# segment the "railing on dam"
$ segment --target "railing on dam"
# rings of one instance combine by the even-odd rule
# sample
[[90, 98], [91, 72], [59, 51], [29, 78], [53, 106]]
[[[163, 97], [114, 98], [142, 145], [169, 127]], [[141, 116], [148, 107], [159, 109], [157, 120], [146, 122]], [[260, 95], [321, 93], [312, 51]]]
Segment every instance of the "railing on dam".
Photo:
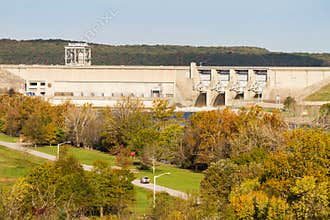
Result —
[[260, 100], [232, 100], [231, 103], [228, 104], [228, 106], [236, 108], [239, 108], [249, 106], [257, 105], [264, 108], [276, 108], [280, 109], [284, 107], [284, 105], [282, 104], [275, 103], [274, 101]]

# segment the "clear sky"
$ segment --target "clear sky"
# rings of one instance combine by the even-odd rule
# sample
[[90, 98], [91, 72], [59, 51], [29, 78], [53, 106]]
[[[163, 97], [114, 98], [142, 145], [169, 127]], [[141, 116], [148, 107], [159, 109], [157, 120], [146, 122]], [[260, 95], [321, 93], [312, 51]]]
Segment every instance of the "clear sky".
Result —
[[0, 0], [1, 5], [0, 20], [0, 38], [24, 39], [57, 38], [72, 40], [86, 40], [97, 43], [116, 44], [166, 44], [202, 46], [254, 46], [263, 47], [273, 51], [322, 52], [330, 52], [330, 0]]

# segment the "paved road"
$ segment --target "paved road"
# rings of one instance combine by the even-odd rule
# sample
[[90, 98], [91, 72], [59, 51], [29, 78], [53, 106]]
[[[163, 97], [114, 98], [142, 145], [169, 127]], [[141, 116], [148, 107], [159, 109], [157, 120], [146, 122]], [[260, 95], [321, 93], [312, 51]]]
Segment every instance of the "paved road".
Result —
[[[33, 150], [29, 148], [25, 147], [22, 145], [17, 143], [13, 143], [3, 142], [0, 141], [0, 146], [2, 146], [15, 150], [23, 152], [39, 157], [49, 160], [54, 161], [56, 160], [56, 156], [51, 155], [41, 152]], [[91, 171], [93, 167], [93, 166], [83, 164], [83, 166], [84, 170]]]
[[57, 160], [56, 159], [56, 156], [51, 155], [47, 154], [37, 151], [24, 147], [22, 146], [24, 145], [16, 143], [12, 143], [4, 142], [0, 141], [0, 145], [11, 149], [24, 152], [32, 155], [46, 159], [53, 161]]
[[[183, 192], [179, 191], [169, 188], [162, 186], [157, 185], [156, 188], [156, 192], [166, 192], [170, 195], [176, 197], [184, 199], [187, 199], [187, 194]], [[144, 188], [151, 190], [153, 190], [153, 184], [144, 184], [140, 183], [140, 180], [134, 180], [133, 183], [136, 186]]]
[[[39, 157], [49, 160], [54, 161], [56, 160], [56, 156], [51, 155], [37, 151], [31, 149], [23, 146], [22, 144], [5, 142], [0, 141], [0, 146], [2, 146], [15, 150], [23, 152]], [[156, 192], [166, 192], [170, 195], [176, 197], [184, 199], [187, 199], [187, 194], [183, 192], [179, 191], [169, 188], [157, 185], [156, 188]], [[135, 186], [151, 190], [153, 190], [153, 184], [141, 184], [139, 180], [135, 180], [132, 182]], [[91, 171], [93, 167], [94, 166], [82, 164], [85, 171]], [[113, 167], [116, 169], [120, 169], [120, 167], [116, 166]]]

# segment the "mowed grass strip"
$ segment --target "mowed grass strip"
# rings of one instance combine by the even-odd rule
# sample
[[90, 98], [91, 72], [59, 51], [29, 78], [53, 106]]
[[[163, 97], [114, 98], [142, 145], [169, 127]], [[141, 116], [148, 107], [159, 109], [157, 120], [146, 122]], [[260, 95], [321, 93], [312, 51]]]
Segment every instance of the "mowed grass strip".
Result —
[[13, 137], [6, 135], [2, 133], [0, 133], [0, 141], [6, 142], [10, 142], [13, 143], [18, 142], [19, 138], [15, 137]]
[[43, 163], [45, 160], [42, 159], [22, 152], [20, 152], [13, 150], [0, 146], [0, 183], [3, 184], [11, 183], [15, 182], [16, 179], [25, 175], [29, 172], [29, 170]]
[[[96, 161], [103, 161], [107, 162], [112, 165], [115, 165], [116, 157], [96, 150], [83, 149], [83, 148], [70, 147], [66, 146], [69, 150], [67, 151], [71, 154], [82, 163], [84, 164], [91, 165]], [[42, 147], [32, 148], [31, 149], [39, 151], [45, 153], [53, 155], [57, 155], [57, 146], [46, 146]], [[62, 149], [65, 146], [61, 146]]]
[[[162, 176], [158, 178], [157, 177], [156, 184], [159, 185], [171, 188], [177, 190], [185, 192], [191, 192], [199, 190], [200, 183], [203, 177], [203, 173], [197, 173], [190, 170], [185, 169], [181, 169], [171, 165], [163, 164], [157, 164], [156, 168], [155, 175], [158, 175], [164, 173], [170, 172], [172, 174]], [[148, 170], [144, 171], [139, 171], [136, 175], [137, 178], [141, 178], [143, 176], [148, 176], [153, 183], [153, 176], [152, 170]]]
[[134, 202], [131, 208], [132, 211], [136, 217], [142, 217], [151, 213], [152, 201], [152, 191], [145, 189], [137, 187], [134, 187], [134, 194], [135, 192], [134, 198]]
[[312, 94], [305, 99], [308, 101], [330, 101], [330, 84], [327, 85], [323, 87], [318, 91]]

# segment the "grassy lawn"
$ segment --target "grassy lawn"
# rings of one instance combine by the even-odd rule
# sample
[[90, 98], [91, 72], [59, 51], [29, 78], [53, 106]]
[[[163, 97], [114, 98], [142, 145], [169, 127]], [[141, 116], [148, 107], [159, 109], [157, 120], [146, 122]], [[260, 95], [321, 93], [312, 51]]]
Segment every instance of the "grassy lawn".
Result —
[[[108, 162], [113, 165], [115, 165], [115, 160], [116, 160], [114, 156], [94, 150], [83, 149], [81, 148], [69, 147], [69, 153], [70, 153], [80, 161], [81, 163], [89, 165], [93, 165], [94, 161], [100, 160]], [[32, 148], [32, 149], [45, 153], [53, 155], [57, 155], [57, 146], [44, 146], [46, 147], [42, 147]]]
[[135, 201], [132, 208], [132, 211], [137, 217], [150, 214], [151, 210], [152, 202], [152, 191], [147, 190], [142, 188], [136, 187], [134, 188], [135, 192]]
[[[185, 192], [189, 192], [198, 190], [199, 188], [200, 183], [203, 177], [203, 173], [197, 173], [186, 169], [182, 169], [169, 165], [163, 164], [159, 164], [157, 165], [155, 174], [157, 175], [168, 172], [172, 173], [169, 175], [165, 175], [158, 178], [157, 179], [157, 185], [165, 186], [174, 189], [179, 190]], [[153, 181], [153, 177], [152, 170], [148, 170], [146, 171], [139, 171], [139, 173], [136, 173], [136, 177], [139, 178], [143, 176], [148, 176], [151, 180], [152, 183]]]
[[[194, 191], [199, 189], [199, 185], [202, 178], [203, 174], [190, 171], [191, 170], [181, 169], [170, 165], [162, 164], [158, 164], [156, 168], [156, 175], [166, 172], [170, 172], [172, 174], [163, 176], [157, 179], [157, 184], [171, 188], [186, 192]], [[92, 165], [94, 161], [100, 160], [107, 161], [114, 166], [116, 164], [116, 160], [114, 156], [94, 150], [90, 150], [79, 148], [70, 147], [69, 152], [73, 154], [79, 161], [85, 164]], [[46, 146], [44, 147], [32, 148], [51, 155], [56, 155], [57, 151], [57, 146]], [[148, 176], [153, 182], [153, 175], [151, 169], [146, 171], [139, 171], [135, 175], [137, 179], [143, 176]]]
[[45, 160], [20, 152], [8, 149], [0, 146], [0, 186], [10, 185], [15, 182], [15, 180], [19, 177], [21, 177], [27, 174], [30, 169], [44, 162]]
[[312, 94], [306, 98], [306, 101], [330, 101], [330, 84], [327, 85], [323, 87], [318, 91], [317, 92]]
[[19, 139], [20, 138], [14, 137], [13, 137], [6, 135], [2, 133], [0, 133], [0, 141], [7, 142], [13, 142], [14, 143], [18, 141]]

